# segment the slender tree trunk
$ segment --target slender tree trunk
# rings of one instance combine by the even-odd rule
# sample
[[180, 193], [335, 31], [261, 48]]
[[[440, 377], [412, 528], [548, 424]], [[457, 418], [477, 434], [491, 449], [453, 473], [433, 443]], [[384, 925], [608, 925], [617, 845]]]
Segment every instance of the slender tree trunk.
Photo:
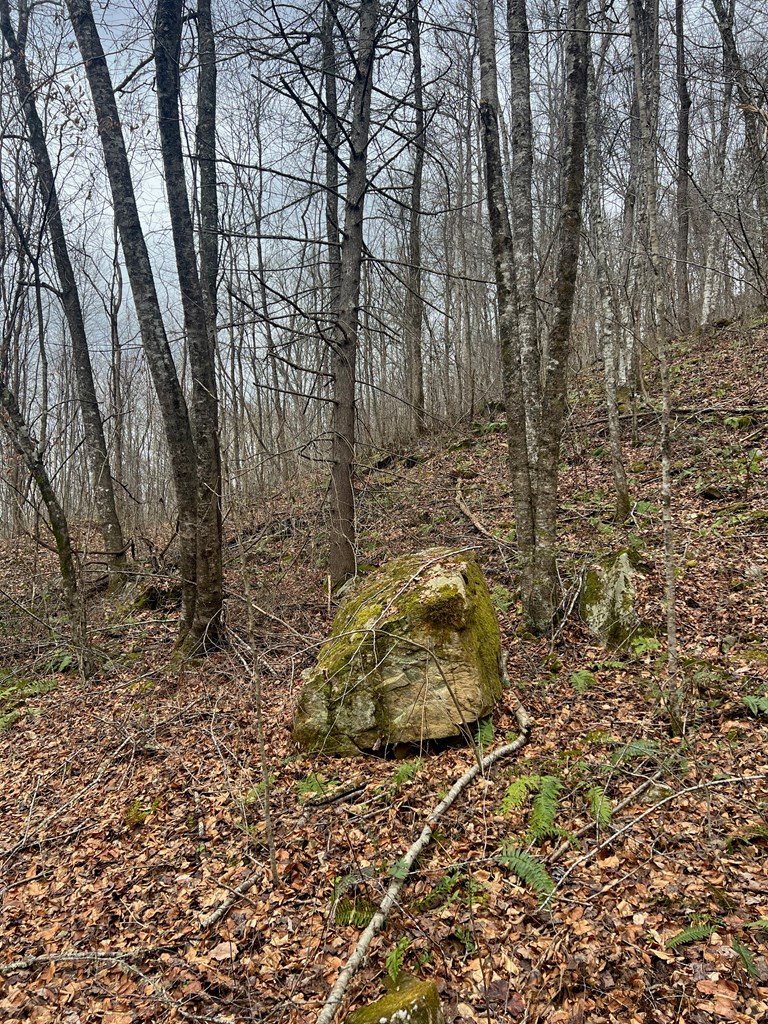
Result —
[[662, 507], [665, 559], [665, 592], [667, 621], [668, 661], [670, 680], [670, 710], [675, 722], [680, 712], [677, 688], [677, 644], [675, 562], [671, 502], [671, 447], [670, 438], [671, 416], [668, 358], [668, 320], [658, 227], [656, 148], [655, 132], [646, 97], [638, 19], [638, 0], [629, 0], [628, 10], [641, 139], [641, 149], [649, 240], [649, 260], [652, 279], [652, 309], [662, 390], [661, 443], [662, 478]]
[[81, 660], [81, 670], [88, 675], [87, 642], [82, 602], [79, 595], [77, 566], [66, 515], [52, 484], [37, 443], [32, 435], [19, 407], [16, 397], [0, 376], [0, 422], [11, 442], [24, 461], [30, 474], [37, 486], [47, 511], [56, 546], [63, 586], [65, 603], [72, 628], [72, 639]]
[[738, 90], [739, 103], [743, 113], [747, 153], [752, 167], [752, 175], [759, 230], [759, 253], [751, 261], [762, 295], [763, 306], [768, 302], [768, 177], [760, 134], [765, 130], [761, 124], [761, 115], [738, 51], [733, 31], [734, 3], [726, 4], [725, 0], [712, 0], [729, 67], [727, 72], [734, 80]]
[[510, 46], [510, 68], [511, 80], [510, 103], [511, 177], [510, 200], [518, 297], [520, 350], [530, 453], [537, 449], [541, 409], [539, 345], [535, 283], [536, 279], [532, 193], [533, 183], [533, 128], [530, 99], [531, 93], [529, 35], [526, 0], [507, 0], [507, 23]]
[[337, 61], [335, 33], [338, 16], [338, 0], [326, 0], [323, 25], [323, 76], [325, 97], [326, 137], [325, 181], [326, 188], [325, 203], [325, 222], [329, 267], [329, 311], [331, 320], [334, 324], [337, 320], [341, 285], [341, 251], [339, 227], [339, 149], [341, 142], [341, 133], [338, 110]]
[[[725, 83], [720, 121], [716, 144], [714, 161], [712, 169], [713, 189], [709, 205], [708, 230], [707, 235], [701, 315], [701, 323], [708, 323], [712, 318], [715, 296], [715, 283], [717, 276], [715, 261], [723, 242], [723, 231], [720, 208], [723, 199], [729, 131], [729, 123], [733, 91], [733, 82], [729, 76], [724, 75]], [[723, 45], [723, 67], [727, 68], [728, 62], [726, 50]]]
[[54, 173], [47, 148], [43, 126], [39, 116], [23, 46], [18, 39], [11, 23], [8, 0], [0, 0], [0, 28], [12, 62], [16, 92], [23, 111], [27, 128], [27, 139], [36, 171], [60, 288], [60, 296], [72, 345], [74, 371], [83, 424], [88, 472], [108, 566], [116, 581], [120, 579], [119, 572], [125, 565], [125, 551], [122, 530], [116, 507], [112, 475], [102, 420], [97, 398], [79, 293], [64, 231]]
[[621, 430], [617, 397], [617, 357], [616, 334], [613, 327], [614, 316], [612, 291], [609, 270], [609, 261], [603, 214], [603, 202], [600, 185], [601, 175], [598, 124], [598, 97], [594, 70], [590, 59], [588, 65], [587, 132], [590, 214], [594, 237], [595, 263], [600, 303], [599, 333], [604, 373], [604, 383], [612, 467], [616, 497], [615, 521], [623, 524], [629, 516], [630, 506], [628, 487], [621, 445]]
[[513, 495], [524, 602], [527, 608], [529, 601], [528, 585], [535, 547], [535, 497], [529, 464], [526, 422], [526, 402], [518, 338], [519, 332], [517, 289], [511, 227], [504, 185], [498, 117], [499, 104], [493, 0], [477, 0], [477, 29], [481, 90], [480, 105], [485, 161], [485, 181], [496, 285], [499, 341], [507, 422], [508, 456]]
[[161, 410], [172, 467], [179, 517], [179, 530], [183, 599], [182, 604], [182, 630], [185, 634], [192, 627], [195, 616], [196, 581], [197, 489], [196, 458], [188, 411], [168, 342], [145, 240], [139, 217], [123, 133], [111, 78], [89, 0], [67, 0], [67, 7], [83, 61], [96, 113], [98, 131], [104, 154], [115, 214], [145, 352]]
[[217, 297], [219, 213], [216, 157], [217, 71], [215, 43], [210, 0], [198, 0], [197, 10], [198, 64], [196, 150], [199, 175], [200, 245], [200, 273], [210, 342], [215, 347], [217, 332]]
[[346, 190], [344, 234], [341, 253], [339, 304], [333, 339], [332, 369], [334, 388], [334, 404], [332, 418], [331, 527], [329, 569], [332, 580], [337, 583], [355, 574], [356, 569], [353, 473], [355, 449], [356, 411], [355, 376], [359, 326], [359, 311], [363, 246], [364, 203], [367, 190], [367, 165], [378, 4], [378, 0], [359, 0], [359, 38], [351, 102], [351, 125], [349, 131], [349, 167]]
[[539, 450], [537, 463], [536, 516], [535, 526], [536, 542], [531, 599], [528, 617], [533, 630], [542, 634], [551, 628], [559, 599], [559, 587], [556, 561], [558, 481], [561, 440], [565, 420], [568, 364], [570, 349], [572, 315], [579, 256], [584, 175], [585, 127], [588, 38], [587, 0], [570, 0], [568, 20], [566, 104], [567, 110], [559, 247], [555, 276], [555, 302], [553, 320], [549, 334], [543, 393]]
[[422, 432], [426, 427], [422, 346], [422, 335], [424, 316], [424, 304], [422, 294], [421, 243], [421, 214], [424, 158], [426, 149], [425, 120], [420, 32], [419, 0], [409, 0], [409, 6], [406, 14], [413, 57], [413, 99], [415, 119], [414, 130], [414, 165], [411, 189], [408, 257], [404, 322], [406, 346], [406, 373], [411, 429], [417, 433]]
[[[197, 267], [193, 226], [186, 186], [179, 112], [179, 67], [183, 0], [158, 0], [155, 25], [155, 58], [158, 117], [164, 172], [192, 378], [192, 429], [197, 460], [196, 589], [195, 612], [189, 638], [193, 647], [215, 647], [220, 640], [223, 599], [221, 516], [221, 472], [219, 443], [218, 406], [213, 339], [208, 333], [214, 306], [216, 251], [216, 224], [209, 224], [203, 233], [201, 250], [212, 249], [203, 257], [204, 266], [213, 266], [212, 293], [201, 285]], [[202, 217], [209, 220], [211, 211], [201, 202]], [[209, 190], [211, 169], [207, 167], [204, 177]]]
[[676, 72], [679, 107], [677, 141], [676, 194], [676, 266], [675, 270], [677, 303], [677, 320], [683, 334], [690, 333], [690, 299], [688, 266], [689, 260], [689, 227], [690, 223], [689, 182], [689, 147], [691, 98], [689, 94], [685, 59], [684, 16], [684, 0], [675, 0]]

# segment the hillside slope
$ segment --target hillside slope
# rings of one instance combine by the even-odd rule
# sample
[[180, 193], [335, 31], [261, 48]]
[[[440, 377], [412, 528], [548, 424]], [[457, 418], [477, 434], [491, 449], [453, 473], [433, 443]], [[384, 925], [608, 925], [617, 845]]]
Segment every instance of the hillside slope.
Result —
[[[514, 705], [521, 699], [534, 721], [531, 740], [516, 759], [501, 763], [449, 811], [349, 992], [349, 1006], [381, 994], [384, 972], [400, 968], [439, 982], [449, 1022], [691, 1022], [768, 1020], [768, 473], [767, 330], [746, 323], [678, 343], [675, 354], [674, 502], [680, 647], [686, 696], [686, 735], [673, 737], [663, 705], [665, 654], [657, 422], [643, 408], [625, 446], [634, 510], [626, 530], [611, 523], [610, 470], [598, 384], [587, 375], [575, 381], [562, 467], [562, 569], [567, 616], [550, 640], [532, 640], [518, 630], [514, 542], [502, 423], [483, 419], [402, 450], [361, 471], [358, 491], [361, 563], [376, 564], [396, 553], [436, 545], [475, 546], [499, 612], [512, 687], [481, 739], [487, 749], [515, 732]], [[323, 568], [323, 491], [313, 497], [287, 488], [248, 514], [234, 516], [228, 571], [231, 648], [207, 661], [170, 669], [175, 611], [167, 580], [158, 575], [152, 607], [92, 603], [93, 637], [104, 659], [100, 674], [84, 686], [70, 671], [65, 648], [40, 625], [57, 603], [54, 571], [23, 539], [3, 544], [0, 805], [0, 1019], [71, 1024], [133, 1024], [176, 1020], [312, 1022], [401, 856], [444, 791], [473, 761], [470, 749], [458, 746], [404, 761], [297, 756], [288, 730], [301, 676], [329, 629], [331, 616]], [[638, 610], [657, 634], [619, 653], [602, 650], [578, 618], [576, 596], [584, 570], [597, 554], [632, 546], [645, 566]], [[253, 646], [263, 702], [278, 885], [271, 880], [246, 605], [253, 602]], [[523, 847], [548, 873], [556, 888], [548, 904], [499, 858], [504, 846]], [[250, 884], [219, 921], [207, 920], [246, 881]]]

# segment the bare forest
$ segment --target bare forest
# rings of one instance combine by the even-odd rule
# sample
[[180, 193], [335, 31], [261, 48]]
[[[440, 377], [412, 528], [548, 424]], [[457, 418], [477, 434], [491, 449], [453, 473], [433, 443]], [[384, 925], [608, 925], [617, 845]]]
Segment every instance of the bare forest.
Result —
[[217, 0], [0, 0], [0, 1019], [68, 1024], [164, 1022], [411, 1024], [768, 1021], [768, 9], [757, 0]]

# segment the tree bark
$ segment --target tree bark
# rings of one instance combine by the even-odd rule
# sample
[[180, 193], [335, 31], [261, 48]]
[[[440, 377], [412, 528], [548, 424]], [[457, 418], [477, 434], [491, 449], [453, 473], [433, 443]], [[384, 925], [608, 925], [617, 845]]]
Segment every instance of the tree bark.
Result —
[[[203, 223], [209, 222], [202, 238], [203, 266], [213, 266], [213, 279], [203, 288], [198, 274], [193, 225], [187, 193], [180, 125], [179, 98], [179, 59], [181, 40], [183, 0], [158, 0], [155, 23], [155, 58], [159, 132], [177, 270], [179, 280], [192, 382], [192, 431], [196, 455], [197, 509], [196, 534], [196, 601], [189, 642], [194, 649], [218, 646], [221, 636], [223, 599], [221, 517], [220, 501], [221, 489], [217, 387], [214, 359], [214, 343], [209, 330], [215, 295], [216, 225], [210, 223], [211, 212], [201, 203]], [[209, 166], [205, 172], [207, 188], [211, 188]], [[210, 97], [206, 97], [204, 106], [210, 106]]]
[[368, 185], [367, 168], [371, 104], [378, 9], [378, 0], [359, 0], [359, 37], [351, 101], [351, 123], [349, 131], [349, 163], [345, 202], [345, 221], [341, 255], [339, 305], [333, 336], [332, 359], [334, 398], [331, 431], [331, 525], [329, 571], [333, 582], [341, 582], [356, 573], [355, 535], [355, 509], [353, 485], [356, 420], [356, 395], [355, 380], [359, 325], [359, 312], [363, 243], [364, 205]]
[[16, 92], [23, 111], [27, 130], [27, 139], [35, 168], [60, 289], [59, 293], [72, 345], [73, 364], [83, 425], [88, 472], [108, 568], [117, 582], [126, 560], [122, 530], [117, 511], [110, 463], [94, 381], [90, 355], [79, 293], [64, 230], [55, 178], [41, 121], [37, 109], [35, 97], [24, 50], [12, 26], [8, 0], [0, 0], [0, 28], [11, 58]]
[[676, 0], [675, 8], [676, 58], [676, 75], [679, 107], [677, 141], [676, 194], [676, 265], [675, 269], [677, 304], [677, 320], [682, 333], [688, 334], [691, 328], [689, 278], [688, 272], [690, 215], [689, 192], [689, 147], [691, 98], [688, 87], [685, 58], [684, 17], [684, 0]]
[[530, 599], [529, 582], [535, 547], [535, 495], [529, 462], [526, 422], [526, 403], [518, 338], [519, 332], [517, 286], [511, 228], [504, 184], [498, 117], [499, 104], [493, 0], [477, 0], [477, 32], [480, 67], [480, 115], [482, 123], [486, 195], [489, 217], [496, 288], [499, 343], [507, 424], [508, 457], [513, 496], [518, 548], [520, 557], [524, 607], [528, 607]]
[[194, 446], [188, 411], [168, 342], [158, 299], [151, 265], [139, 216], [121, 123], [111, 78], [89, 0], [67, 0], [69, 15], [83, 60], [96, 114], [97, 124], [111, 190], [115, 217], [119, 232], [144, 349], [161, 410], [172, 467], [178, 510], [182, 584], [182, 630], [185, 634], [192, 627], [195, 615], [196, 581], [197, 485]]
[[531, 91], [529, 35], [526, 0], [507, 0], [507, 23], [510, 47], [510, 70], [511, 80], [510, 103], [511, 178], [510, 199], [518, 297], [520, 350], [529, 445], [532, 454], [536, 452], [541, 410], [539, 341], [535, 283], [536, 277], [532, 194], [533, 182], [533, 128], [530, 99]]
[[615, 522], [624, 523], [629, 516], [630, 506], [628, 487], [621, 445], [621, 429], [617, 397], [617, 347], [614, 326], [613, 296], [609, 271], [609, 261], [605, 230], [601, 187], [600, 152], [598, 126], [598, 96], [594, 69], [590, 58], [588, 62], [588, 83], [586, 129], [589, 175], [589, 207], [594, 239], [595, 268], [600, 299], [600, 320], [598, 329], [600, 333], [610, 450], [616, 497]]
[[668, 662], [671, 685], [671, 713], [676, 717], [679, 712], [676, 684], [678, 662], [677, 655], [676, 597], [674, 539], [672, 524], [671, 443], [671, 408], [668, 360], [668, 316], [666, 306], [666, 294], [662, 274], [661, 251], [658, 228], [656, 149], [656, 134], [647, 99], [644, 80], [637, 7], [639, 0], [629, 0], [628, 11], [641, 140], [641, 149], [649, 241], [648, 255], [652, 279], [652, 310], [662, 390], [661, 441], [662, 487], [662, 511], [665, 558], [665, 590], [667, 625]]
[[543, 390], [539, 449], [536, 470], [536, 543], [530, 606], [528, 616], [531, 628], [541, 634], [551, 628], [559, 599], [559, 588], [556, 559], [558, 480], [561, 440], [565, 417], [572, 314], [579, 258], [584, 171], [588, 36], [587, 0], [570, 0], [568, 18], [568, 40], [566, 48], [566, 92], [567, 114], [558, 259], [555, 272], [555, 308], [549, 336]]
[[761, 140], [760, 110], [749, 84], [749, 80], [738, 50], [733, 32], [733, 3], [726, 7], [724, 0], [713, 0], [716, 19], [729, 65], [728, 72], [735, 82], [743, 115], [747, 151], [752, 168], [752, 177], [759, 230], [759, 253], [751, 261], [762, 296], [763, 305], [768, 304], [768, 180]]
[[424, 315], [424, 304], [422, 294], [421, 241], [421, 216], [424, 160], [426, 148], [425, 119], [420, 32], [419, 0], [410, 0], [406, 16], [413, 58], [414, 150], [414, 166], [411, 186], [408, 261], [404, 315], [407, 383], [411, 429], [417, 434], [426, 428], [422, 346], [422, 335]]

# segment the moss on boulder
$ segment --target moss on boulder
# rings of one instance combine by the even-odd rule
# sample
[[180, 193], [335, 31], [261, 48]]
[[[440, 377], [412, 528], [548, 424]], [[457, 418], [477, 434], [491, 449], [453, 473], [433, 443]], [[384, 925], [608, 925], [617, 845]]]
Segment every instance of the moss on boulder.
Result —
[[440, 1005], [439, 995], [434, 983], [421, 981], [414, 978], [406, 977], [393, 988], [386, 996], [371, 1004], [353, 1012], [346, 1017], [345, 1024], [443, 1024], [444, 1020]]
[[637, 633], [641, 625], [636, 609], [636, 589], [634, 579], [636, 572], [635, 559], [632, 552], [624, 550], [604, 557], [590, 567], [586, 574], [580, 598], [580, 609], [582, 618], [606, 646], [616, 648], [623, 646]]
[[305, 674], [294, 722], [294, 738], [301, 747], [343, 755], [399, 744], [460, 735], [463, 727], [490, 713], [501, 693], [503, 673], [499, 627], [483, 575], [471, 553], [436, 548], [394, 560], [374, 574], [343, 601], [336, 616], [330, 636], [321, 649], [316, 665]]

